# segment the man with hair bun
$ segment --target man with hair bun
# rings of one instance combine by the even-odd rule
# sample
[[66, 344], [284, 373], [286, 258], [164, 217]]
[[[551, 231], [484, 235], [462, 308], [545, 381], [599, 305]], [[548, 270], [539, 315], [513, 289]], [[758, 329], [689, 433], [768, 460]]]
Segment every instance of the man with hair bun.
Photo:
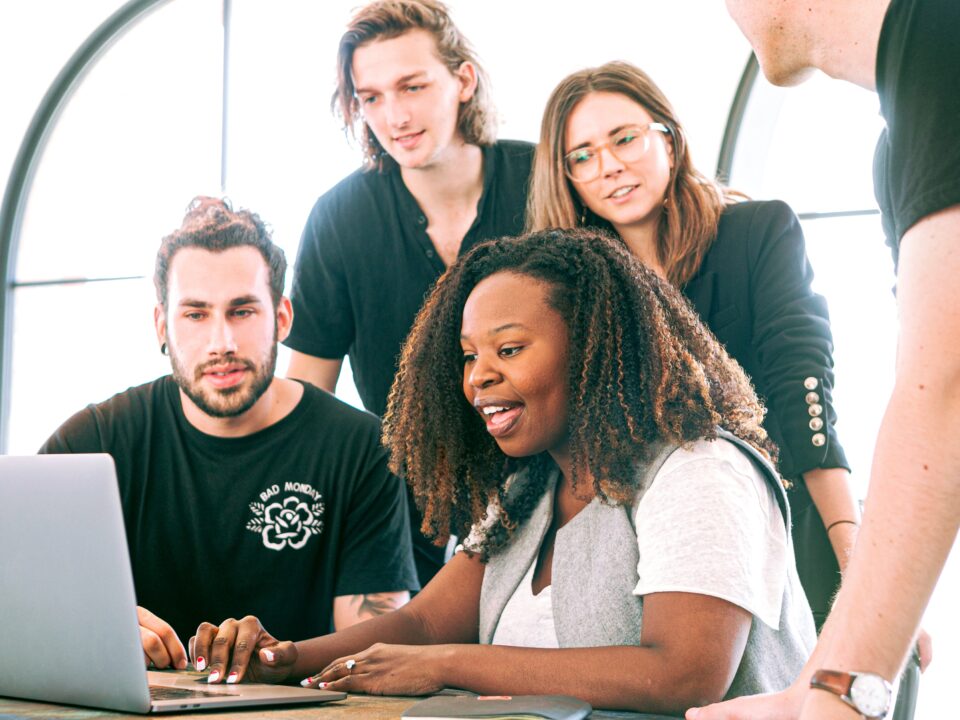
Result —
[[[321, 197], [310, 212], [301, 241], [291, 295], [297, 321], [285, 342], [293, 351], [288, 374], [334, 392], [344, 356], [348, 355], [363, 406], [377, 415], [383, 415], [401, 347], [427, 292], [446, 267], [482, 239], [518, 234], [524, 226], [526, 194], [533, 149], [530, 143], [495, 140], [496, 125], [488, 78], [471, 46], [450, 18], [446, 6], [434, 0], [383, 0], [360, 7], [342, 36], [337, 54], [337, 88], [331, 104], [363, 151], [363, 166]], [[422, 521], [411, 502], [416, 558], [421, 585], [443, 564], [444, 552], [417, 533]]]
[[[403, 605], [418, 586], [413, 564], [405, 493], [401, 481], [389, 472], [376, 417], [350, 407], [309, 384], [274, 376], [278, 342], [288, 334], [293, 317], [290, 301], [283, 294], [286, 260], [258, 215], [212, 198], [194, 199], [180, 228], [163, 239], [156, 260], [154, 321], [161, 352], [170, 358], [172, 373], [77, 412], [46, 441], [40, 453], [109, 453], [115, 461], [133, 571], [145, 661], [157, 667], [186, 667], [187, 657], [181, 639], [189, 639], [203, 619], [264, 613], [294, 637], [309, 637], [342, 628]], [[231, 683], [239, 678], [231, 670], [195, 656], [195, 666]]]

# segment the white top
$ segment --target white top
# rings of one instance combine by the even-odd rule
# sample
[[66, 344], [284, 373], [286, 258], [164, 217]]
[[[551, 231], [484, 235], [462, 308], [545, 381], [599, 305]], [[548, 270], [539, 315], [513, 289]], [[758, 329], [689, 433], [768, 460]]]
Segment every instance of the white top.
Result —
[[699, 440], [688, 450], [680, 448], [667, 459], [637, 508], [636, 523], [640, 559], [638, 565], [639, 581], [633, 593], [640, 596], [656, 592], [679, 591], [715, 596], [740, 606], [774, 629], [778, 629], [784, 589], [790, 571], [796, 574], [788, 548], [784, 521], [772, 489], [747, 455], [730, 442]]
[[[772, 489], [747, 455], [733, 444], [724, 440], [700, 440], [687, 449], [679, 448], [667, 459], [638, 505], [635, 521], [639, 551], [637, 597], [657, 592], [687, 592], [719, 597], [743, 608], [774, 629], [778, 629], [785, 582], [790, 574], [797, 574], [788, 550], [784, 521]], [[533, 647], [558, 647], [549, 586], [536, 596], [531, 591], [536, 558], [501, 614], [493, 640], [494, 644]]]
[[555, 628], [552, 604], [551, 586], [545, 587], [538, 595], [534, 595], [532, 589], [533, 576], [536, 563], [536, 556], [523, 579], [503, 610], [492, 640], [492, 644], [520, 647], [559, 648], [559, 642]]

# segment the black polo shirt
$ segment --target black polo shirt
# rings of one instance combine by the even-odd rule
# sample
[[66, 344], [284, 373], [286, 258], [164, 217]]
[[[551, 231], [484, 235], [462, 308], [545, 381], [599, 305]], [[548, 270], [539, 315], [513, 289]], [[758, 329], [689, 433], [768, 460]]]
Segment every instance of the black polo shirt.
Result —
[[[428, 292], [445, 268], [428, 235], [426, 217], [404, 183], [398, 166], [392, 162], [385, 171], [357, 171], [320, 197], [309, 215], [300, 244], [291, 295], [295, 315], [292, 331], [284, 343], [294, 350], [316, 357], [338, 359], [349, 354], [356, 386], [365, 408], [382, 417], [402, 345]], [[521, 233], [524, 229], [526, 200], [534, 146], [522, 141], [502, 141], [483, 149], [484, 186], [474, 222], [461, 243], [460, 255], [482, 240]], [[443, 549], [434, 546], [418, 532], [413, 533], [414, 555], [421, 586], [427, 583], [443, 564]], [[420, 528], [421, 518], [410, 494], [411, 528]]]
[[[295, 268], [291, 297], [294, 309], [294, 325], [285, 343], [292, 349], [315, 357], [338, 359], [348, 354], [358, 391], [365, 408], [380, 416], [385, 413], [387, 396], [397, 369], [398, 354], [427, 293], [445, 268], [428, 235], [426, 217], [403, 182], [398, 165], [394, 163], [384, 171], [356, 171], [318, 199], [305, 225]], [[484, 186], [475, 221], [461, 243], [461, 255], [482, 239], [519, 234], [524, 228], [526, 198], [534, 146], [526, 142], [502, 141], [483, 149]]]

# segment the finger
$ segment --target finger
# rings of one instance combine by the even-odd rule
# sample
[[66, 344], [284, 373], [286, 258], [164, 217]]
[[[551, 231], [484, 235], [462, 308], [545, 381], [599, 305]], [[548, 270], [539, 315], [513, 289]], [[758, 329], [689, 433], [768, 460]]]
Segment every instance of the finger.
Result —
[[357, 673], [345, 675], [335, 680], [326, 682], [322, 681], [317, 682], [310, 687], [320, 690], [327, 690], [343, 692], [377, 694], [371, 693], [368, 687], [368, 682], [371, 678], [371, 673]]
[[794, 708], [792, 696], [788, 696], [784, 693], [766, 695], [746, 696], [698, 708], [690, 708], [685, 715], [685, 720], [784, 720], [788, 718], [795, 718], [799, 716], [799, 710]]
[[259, 658], [262, 663], [269, 667], [281, 667], [292, 666], [295, 662], [298, 656], [295, 644], [289, 641], [279, 642], [270, 637], [272, 644], [265, 643], [261, 640], [258, 651]]
[[264, 641], [270, 645], [276, 644], [276, 640], [262, 629], [258, 618], [247, 616], [237, 623], [237, 634], [233, 649], [231, 663], [226, 679], [227, 684], [233, 684], [241, 681], [246, 672], [254, 651]]
[[[167, 667], [171, 665], [178, 669], [185, 669], [187, 665], [187, 655], [182, 643], [171, 626], [166, 622], [145, 608], [137, 606], [138, 621], [141, 627], [153, 633], [163, 645], [164, 649], [163, 655], [167, 656], [165, 665], [160, 665], [154, 660], [158, 667]], [[153, 653], [147, 652], [153, 658]]]
[[210, 661], [212, 645], [214, 639], [217, 635], [219, 628], [207, 622], [203, 622], [198, 627], [195, 635], [191, 640], [191, 659], [192, 657], [196, 671], [203, 671], [207, 669]]
[[301, 685], [305, 687], [318, 687], [321, 685], [327, 685], [339, 679], [350, 675], [356, 666], [356, 659], [352, 657], [343, 657], [335, 660], [317, 674], [301, 681]]
[[225, 679], [225, 671], [230, 662], [230, 659], [237, 636], [238, 626], [237, 621], [231, 618], [221, 623], [211, 645], [208, 683], [218, 683]]
[[156, 667], [161, 669], [169, 667], [171, 663], [171, 659], [166, 647], [158, 635], [147, 627], [141, 626], [140, 629], [142, 649], [148, 660], [148, 665], [151, 663]]
[[920, 671], [924, 672], [933, 660], [933, 646], [932, 637], [926, 632], [921, 630], [918, 637], [917, 646], [920, 662]]
[[723, 703], [713, 704], [708, 706], [688, 709], [685, 715], [685, 720], [745, 720], [751, 716], [738, 713], [738, 704], [733, 701], [728, 701]]

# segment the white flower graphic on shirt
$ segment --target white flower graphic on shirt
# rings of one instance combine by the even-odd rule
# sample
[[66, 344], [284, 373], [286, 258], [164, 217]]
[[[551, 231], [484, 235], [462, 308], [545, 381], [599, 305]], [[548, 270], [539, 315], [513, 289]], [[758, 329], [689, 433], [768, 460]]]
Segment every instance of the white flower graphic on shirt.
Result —
[[289, 496], [282, 502], [274, 502], [268, 505], [256, 502], [249, 505], [254, 516], [247, 524], [246, 528], [261, 535], [265, 547], [278, 551], [287, 547], [298, 549], [303, 548], [311, 537], [320, 533], [323, 526], [321, 518], [324, 509], [323, 502], [316, 502], [311, 506], [296, 496]]

